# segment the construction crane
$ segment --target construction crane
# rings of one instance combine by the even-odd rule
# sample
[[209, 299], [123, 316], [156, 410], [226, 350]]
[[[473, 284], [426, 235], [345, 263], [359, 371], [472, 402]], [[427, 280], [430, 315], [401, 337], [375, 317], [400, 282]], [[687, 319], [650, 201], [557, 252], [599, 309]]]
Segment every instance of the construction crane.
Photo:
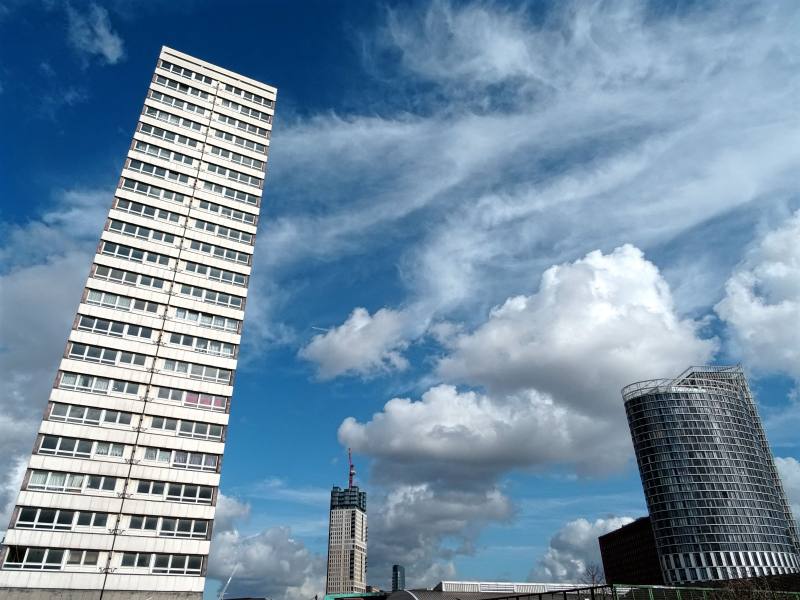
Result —
[[225, 584], [220, 591], [219, 596], [218, 594], [217, 600], [224, 600], [224, 597], [233, 577], [238, 569], [239, 565], [238, 562], [234, 567], [230, 575]]

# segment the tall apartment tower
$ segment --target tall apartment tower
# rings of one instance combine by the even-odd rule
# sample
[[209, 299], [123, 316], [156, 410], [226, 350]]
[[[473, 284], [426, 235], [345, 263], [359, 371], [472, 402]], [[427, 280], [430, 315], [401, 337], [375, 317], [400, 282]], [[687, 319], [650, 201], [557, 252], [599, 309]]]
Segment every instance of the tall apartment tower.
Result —
[[331, 494], [326, 589], [326, 594], [353, 593], [365, 593], [367, 589], [366, 577], [367, 571], [367, 533], [366, 492], [361, 491], [354, 484], [355, 470], [348, 449], [349, 467], [349, 480], [348, 489], [342, 489], [334, 485]]
[[667, 584], [730, 579], [800, 572], [800, 540], [756, 407], [741, 367], [691, 367], [676, 378], [640, 382], [625, 387], [622, 391], [662, 572]]
[[165, 47], [161, 51], [91, 268], [0, 554], [0, 596], [6, 600], [52, 598], [56, 590], [61, 600], [125, 600], [200, 599], [203, 591], [225, 441], [277, 89]]

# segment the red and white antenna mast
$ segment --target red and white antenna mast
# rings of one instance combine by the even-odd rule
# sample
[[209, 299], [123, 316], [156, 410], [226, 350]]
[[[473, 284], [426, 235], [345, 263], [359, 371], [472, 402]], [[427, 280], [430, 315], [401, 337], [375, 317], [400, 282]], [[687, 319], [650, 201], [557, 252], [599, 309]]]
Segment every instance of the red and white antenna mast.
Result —
[[356, 473], [354, 465], [352, 461], [352, 456], [350, 447], [348, 451], [349, 475], [349, 488], [353, 487], [354, 478]]

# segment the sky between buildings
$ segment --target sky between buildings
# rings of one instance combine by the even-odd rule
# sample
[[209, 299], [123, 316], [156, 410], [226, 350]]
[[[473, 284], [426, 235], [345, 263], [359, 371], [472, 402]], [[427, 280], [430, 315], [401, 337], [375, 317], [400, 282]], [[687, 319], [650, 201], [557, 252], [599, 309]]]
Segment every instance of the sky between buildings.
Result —
[[2, 392], [0, 396], [1, 526], [5, 525], [160, 47], [164, 44], [280, 88], [224, 472], [207, 595], [240, 563], [231, 592], [304, 600], [323, 590], [329, 488], [347, 482], [346, 447], [351, 446], [369, 503], [369, 582], [387, 588], [393, 563], [405, 564], [409, 585], [430, 585], [443, 578], [573, 581], [598, 554], [596, 536], [646, 512], [619, 393], [620, 386], [640, 379], [675, 376], [691, 363], [743, 363], [749, 372], [793, 507], [800, 515], [799, 383], [800, 365], [800, 7], [796, 2], [532, 2], [527, 4], [422, 2], [0, 2], [0, 255]]

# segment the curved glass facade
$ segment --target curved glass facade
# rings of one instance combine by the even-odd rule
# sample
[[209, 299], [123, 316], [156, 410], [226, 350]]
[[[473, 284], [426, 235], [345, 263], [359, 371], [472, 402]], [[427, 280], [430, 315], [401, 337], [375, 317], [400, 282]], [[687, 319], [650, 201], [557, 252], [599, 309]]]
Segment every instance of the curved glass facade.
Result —
[[646, 381], [627, 386], [622, 392], [664, 578], [669, 583], [730, 579], [800, 571], [800, 540], [747, 382], [741, 367], [692, 367], [675, 379]]

